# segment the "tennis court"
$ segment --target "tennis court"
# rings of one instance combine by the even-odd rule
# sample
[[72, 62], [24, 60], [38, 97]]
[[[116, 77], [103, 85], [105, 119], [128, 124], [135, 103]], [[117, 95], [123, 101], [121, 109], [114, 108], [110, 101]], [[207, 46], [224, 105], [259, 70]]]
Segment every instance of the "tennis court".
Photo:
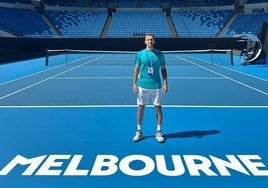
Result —
[[159, 144], [154, 137], [156, 128], [154, 108], [150, 105], [146, 107], [143, 128], [145, 139], [135, 144], [132, 140], [136, 130], [136, 97], [132, 90], [132, 78], [135, 53], [92, 53], [86, 54], [67, 53], [49, 57], [48, 66], [45, 66], [45, 58], [36, 59], [23, 62], [0, 65], [0, 120], [1, 124], [0, 139], [1, 158], [0, 163], [0, 177], [1, 187], [104, 187], [112, 186], [121, 187], [239, 187], [268, 187], [268, 163], [267, 138], [268, 129], [266, 119], [268, 112], [268, 72], [267, 65], [249, 66], [241, 66], [239, 57], [234, 57], [234, 66], [231, 66], [229, 54], [187, 54], [166, 53], [169, 87], [169, 92], [163, 96], [163, 110], [164, 114], [163, 129], [165, 143]]

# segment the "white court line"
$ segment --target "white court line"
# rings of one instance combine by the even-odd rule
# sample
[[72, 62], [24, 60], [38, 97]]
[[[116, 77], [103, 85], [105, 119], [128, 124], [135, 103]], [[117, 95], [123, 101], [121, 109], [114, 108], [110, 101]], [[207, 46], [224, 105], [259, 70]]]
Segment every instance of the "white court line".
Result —
[[1, 83], [0, 82], [0, 86], [3, 85], [14, 82], [18, 80], [33, 76], [39, 74], [43, 73], [44, 72], [52, 70], [62, 66], [66, 66], [64, 65], [58, 65], [60, 66], [56, 66], [52, 68], [44, 70], [34, 73], [24, 76], [11, 80]]
[[[191, 61], [181, 57], [177, 56], [177, 58], [181, 59], [190, 63], [197, 66], [209, 71], [216, 74], [221, 76], [227, 79], [237, 83], [253, 90], [268, 96], [268, 93], [259, 89], [256, 88], [252, 86], [246, 84], [234, 79], [229, 77], [217, 72], [205, 67]], [[202, 61], [205, 62], [207, 61]]]
[[[17, 109], [32, 108], [137, 108], [137, 105], [27, 105], [17, 105], [11, 106], [13, 105], [9, 105], [5, 106], [0, 106], [0, 110], [2, 107], [3, 109], [8, 108], [13, 109], [19, 108]], [[209, 108], [222, 109], [226, 108], [237, 109], [261, 109], [268, 109], [268, 106], [248, 105], [243, 106], [239, 105], [235, 106], [237, 105], [162, 105], [163, 108]], [[152, 105], [148, 105], [145, 107], [154, 108], [154, 106]]]
[[[215, 64], [215, 66], [217, 66], [228, 70], [231, 71], [245, 75], [250, 77], [258, 79], [263, 81], [268, 82], [268, 80], [263, 78], [257, 77], [258, 76], [251, 75], [247, 73], [246, 73], [236, 70], [223, 66]], [[208, 63], [209, 65], [210, 63], [201, 59], [194, 57], [191, 56], [191, 58], [197, 59], [197, 60]]]
[[51, 79], [58, 80], [69, 80], [84, 79], [133, 79], [133, 77], [100, 77], [102, 76], [96, 77], [81, 77], [77, 76], [79, 77], [56, 77]]
[[[55, 69], [61, 67], [66, 66], [66, 64], [61, 64], [63, 65], [60, 65], [53, 67], [49, 69], [44, 70], [34, 73], [24, 76], [11, 80], [6, 82], [0, 83], [0, 86], [3, 85], [14, 82], [18, 80], [19, 80], [29, 77], [39, 74]], [[69, 63], [73, 63], [77, 61], [83, 60], [88, 58], [89, 57], [86, 57], [82, 58], [75, 60]]]
[[206, 80], [209, 79], [207, 80], [213, 79], [217, 80], [218, 79], [226, 79], [222, 77], [168, 77], [168, 79], [198, 79], [198, 80], [202, 79]]
[[258, 77], [253, 75], [251, 75], [247, 73], [242, 72], [240, 71], [225, 67], [221, 66], [219, 67], [221, 67], [228, 70], [238, 73], [251, 77], [257, 79], [267, 82], [268, 82], [268, 80], [263, 78]]
[[[85, 79], [133, 79], [133, 77], [103, 77], [97, 76], [99, 77], [55, 77], [50, 79], [59, 80], [70, 80], [83, 79], [87, 80]], [[171, 79], [199, 79], [197, 80], [203, 79], [205, 80], [209, 79], [209, 80], [213, 79], [218, 80], [216, 79], [222, 80], [220, 79], [225, 79], [227, 78], [219, 77], [168, 77], [169, 81]]]
[[37, 85], [49, 80], [55, 77], [71, 71], [84, 65], [99, 59], [103, 56], [98, 56], [100, 57], [95, 58], [80, 65], [76, 66], [72, 68], [59, 73], [53, 76], [49, 77], [45, 79], [30, 85], [16, 91], [1, 97], [0, 96], [0, 100], [1, 100], [8, 97], [18, 93], [25, 90]]

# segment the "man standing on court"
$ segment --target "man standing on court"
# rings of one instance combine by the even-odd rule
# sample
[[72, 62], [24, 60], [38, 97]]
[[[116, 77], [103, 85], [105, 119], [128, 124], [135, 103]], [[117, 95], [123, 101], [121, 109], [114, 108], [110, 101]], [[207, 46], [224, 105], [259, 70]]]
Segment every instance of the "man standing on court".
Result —
[[[164, 56], [162, 52], [154, 48], [155, 38], [153, 34], [145, 34], [145, 42], [146, 48], [138, 52], [135, 61], [135, 66], [133, 76], [133, 92], [137, 93], [137, 103], [138, 107], [137, 114], [137, 130], [135, 135], [133, 139], [134, 142], [137, 142], [143, 139], [142, 128], [142, 121], [143, 121], [145, 105], [151, 101], [155, 107], [156, 115], [156, 121], [157, 125], [155, 138], [156, 138], [158, 142], [162, 143], [164, 142], [164, 138], [161, 131], [162, 125], [163, 116], [161, 104], [161, 99], [162, 93], [166, 93], [168, 90], [167, 71], [165, 65], [166, 64]], [[163, 84], [162, 86], [160, 75], [160, 71], [163, 79]]]

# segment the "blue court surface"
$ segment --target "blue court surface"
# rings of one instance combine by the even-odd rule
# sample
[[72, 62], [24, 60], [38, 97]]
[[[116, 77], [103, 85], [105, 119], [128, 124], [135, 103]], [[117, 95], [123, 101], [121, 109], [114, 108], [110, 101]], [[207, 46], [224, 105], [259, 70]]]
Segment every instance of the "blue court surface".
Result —
[[[182, 55], [170, 54], [166, 55], [169, 84], [169, 92], [163, 96], [163, 131], [166, 141], [162, 144], [158, 143], [154, 137], [156, 126], [154, 108], [150, 105], [146, 107], [143, 128], [144, 139], [136, 144], [132, 141], [136, 128], [136, 97], [132, 90], [132, 78], [135, 54], [109, 54], [94, 53], [87, 55], [61, 55], [50, 58], [49, 66], [45, 66], [45, 58], [0, 65], [0, 186], [4, 188], [9, 187], [45, 188], [74, 187], [78, 188], [89, 187], [152, 187], [156, 188], [169, 187], [268, 187], [268, 146], [267, 142], [268, 126], [267, 122], [268, 108], [268, 65], [240, 66], [239, 57], [235, 57], [235, 66], [230, 66], [228, 59], [214, 57], [211, 64], [211, 58], [189, 54]], [[221, 61], [228, 61], [227, 65], [221, 65]]]

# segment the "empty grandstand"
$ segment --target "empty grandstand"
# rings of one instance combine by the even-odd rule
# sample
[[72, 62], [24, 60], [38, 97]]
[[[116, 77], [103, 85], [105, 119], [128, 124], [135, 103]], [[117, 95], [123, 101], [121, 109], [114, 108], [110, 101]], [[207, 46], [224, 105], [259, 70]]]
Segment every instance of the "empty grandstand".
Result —
[[46, 23], [39, 14], [39, 13], [33, 10], [34, 9], [18, 8], [0, 7], [0, 30], [7, 32], [16, 36], [29, 37], [51, 37], [55, 36], [55, 35], [52, 30]]
[[159, 11], [149, 12], [140, 12], [134, 11], [136, 12], [117, 12], [113, 17], [112, 21], [108, 30], [107, 37], [124, 37], [131, 38], [137, 33], [146, 33], [144, 32], [154, 33], [156, 37], [170, 37], [172, 36], [169, 27], [165, 14]]
[[108, 14], [107, 12], [103, 12], [81, 11], [58, 11], [46, 10], [46, 15], [51, 21], [55, 27], [61, 34], [62, 37], [100, 37], [100, 35], [104, 26]]
[[[229, 37], [238, 34], [250, 34], [257, 35], [260, 26], [262, 22], [268, 21], [268, 4], [266, 0], [250, 0], [246, 1], [238, 0], [230, 0], [226, 1], [220, 0], [213, 1], [207, 0], [131, 0], [127, 1], [119, 0], [105, 0], [101, 1], [89, 0], [42, 0], [40, 4], [36, 7], [35, 0], [2, 0], [0, 3], [0, 35], [10, 34], [16, 37], [39, 37], [50, 38], [59, 37], [68, 38], [72, 37], [85, 38], [132, 38], [138, 33], [154, 32], [156, 36], [161, 38], [182, 37]], [[108, 9], [113, 5], [112, 10]]]
[[[104, 50], [103, 44], [108, 42], [97, 39], [107, 39], [110, 43], [105, 48], [114, 48], [114, 41], [118, 41], [118, 39], [130, 39], [143, 37], [145, 33], [154, 33], [157, 38], [168, 39], [207, 39], [207, 43], [201, 40], [202, 44], [187, 42], [183, 42], [183, 49], [215, 48], [225, 44], [220, 41], [219, 43], [211, 39], [223, 39], [232, 38], [235, 36], [250, 35], [257, 36], [260, 34], [260, 28], [263, 23], [268, 22], [268, 0], [159, 0], [102, 0], [98, 1], [94, 0], [0, 0], [0, 38], [7, 38], [32, 39], [44, 39], [31, 42], [26, 47], [18, 40], [19, 46], [9, 45], [2, 45], [0, 51], [5, 56], [6, 52], [21, 53], [34, 51], [43, 53], [45, 49], [62, 48], [68, 46], [72, 48], [85, 49], [91, 49], [93, 43], [94, 48]], [[169, 46], [168, 42], [162, 41], [163, 45], [168, 49], [176, 49], [181, 47], [182, 45]], [[92, 43], [87, 45], [79, 39], [94, 39]], [[60, 41], [58, 40], [46, 40], [49, 39], [65, 39]], [[127, 48], [133, 50], [133, 45]], [[102, 41], [97, 45], [96, 40]], [[236, 48], [239, 43], [231, 48]], [[172, 44], [177, 44], [174, 40]]]
[[231, 18], [233, 16], [234, 12], [233, 10], [206, 10], [208, 11], [201, 10], [197, 11], [193, 11], [189, 10], [191, 11], [175, 11], [171, 13], [171, 16], [175, 26], [177, 32], [180, 37], [216, 37], [221, 30]]

